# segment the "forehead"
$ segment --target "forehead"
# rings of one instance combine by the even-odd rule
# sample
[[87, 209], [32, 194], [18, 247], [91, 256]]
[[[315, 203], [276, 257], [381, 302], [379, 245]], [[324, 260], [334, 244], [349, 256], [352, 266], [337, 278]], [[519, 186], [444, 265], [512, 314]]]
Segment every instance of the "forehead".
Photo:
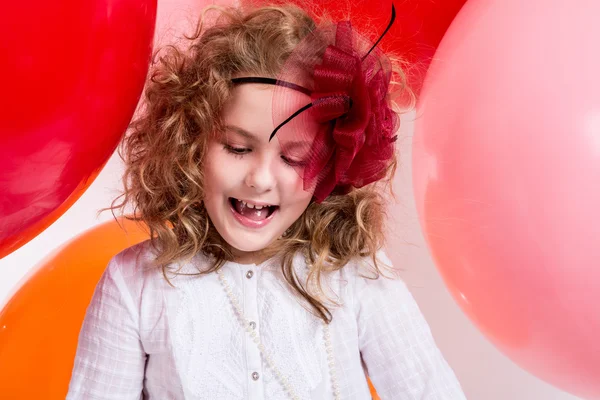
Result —
[[[311, 102], [310, 97], [293, 89], [283, 88], [284, 92], [285, 96], [273, 96], [282, 88], [274, 85], [249, 83], [234, 86], [231, 95], [223, 109], [223, 118], [225, 125], [242, 129], [227, 129], [243, 136], [249, 136], [243, 133], [252, 133], [262, 141], [267, 141], [276, 127], [297, 111]], [[291, 129], [296, 131], [300, 129], [302, 133], [297, 139], [310, 139], [308, 132], [316, 131], [317, 127], [316, 122], [313, 122], [308, 113], [302, 113], [284, 125], [278, 133]], [[286, 135], [286, 141], [296, 139], [294, 135]]]
[[272, 109], [273, 89], [270, 85], [250, 84], [236, 85], [232, 90], [231, 94], [223, 109], [223, 117], [226, 122], [236, 122], [241, 120], [248, 122], [256, 121], [258, 123], [265, 123], [265, 119], [272, 120]]

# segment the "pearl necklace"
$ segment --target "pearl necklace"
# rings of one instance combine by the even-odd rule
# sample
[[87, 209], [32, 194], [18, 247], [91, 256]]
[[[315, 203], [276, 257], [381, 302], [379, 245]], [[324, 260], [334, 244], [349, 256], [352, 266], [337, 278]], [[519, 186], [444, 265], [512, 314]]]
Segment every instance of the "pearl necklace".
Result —
[[[275, 365], [273, 360], [250, 323], [245, 317], [241, 308], [239, 301], [233, 292], [229, 284], [221, 271], [217, 270], [218, 279], [222, 285], [239, 320], [241, 324], [257, 346], [263, 358], [276, 377], [280, 382], [285, 390], [293, 400], [298, 400], [300, 399], [287, 380]], [[324, 320], [323, 322], [324, 340], [327, 356], [328, 365], [330, 374], [334, 398], [334, 400], [341, 400], [340, 391], [336, 376], [335, 363], [331, 341], [329, 326]], [[309, 265], [307, 261], [307, 269]]]

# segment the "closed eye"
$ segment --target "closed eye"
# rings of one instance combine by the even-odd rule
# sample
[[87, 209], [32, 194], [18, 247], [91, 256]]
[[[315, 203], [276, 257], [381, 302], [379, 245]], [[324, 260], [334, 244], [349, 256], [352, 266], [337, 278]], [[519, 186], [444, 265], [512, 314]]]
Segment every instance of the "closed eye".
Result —
[[224, 144], [224, 149], [230, 153], [236, 155], [241, 156], [250, 152], [252, 150], [247, 148], [241, 147], [236, 147], [228, 145], [229, 144]]
[[294, 167], [303, 167], [306, 165], [306, 161], [304, 160], [298, 160], [290, 158], [287, 157], [282, 155], [281, 158], [287, 165]]

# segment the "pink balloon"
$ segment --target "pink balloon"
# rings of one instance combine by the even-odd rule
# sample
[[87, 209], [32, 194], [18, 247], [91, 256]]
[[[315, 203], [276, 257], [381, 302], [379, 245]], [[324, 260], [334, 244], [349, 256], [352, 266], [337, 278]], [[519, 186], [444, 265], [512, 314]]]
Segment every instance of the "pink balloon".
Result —
[[600, 2], [596, 0], [470, 0], [460, 12], [441, 43], [425, 83], [418, 112], [413, 149], [414, 189], [420, 220], [436, 264], [456, 301], [488, 338], [516, 363], [548, 382], [590, 400], [600, 398], [600, 52]]
[[[209, 6], [219, 6], [223, 7], [236, 6], [240, 3], [236, 0], [158, 0], [157, 21], [155, 35], [155, 47], [158, 48], [167, 45], [179, 43], [182, 39], [185, 40], [184, 35], [191, 35], [196, 27], [204, 9]], [[217, 13], [209, 13], [208, 18], [209, 26], [215, 19]]]

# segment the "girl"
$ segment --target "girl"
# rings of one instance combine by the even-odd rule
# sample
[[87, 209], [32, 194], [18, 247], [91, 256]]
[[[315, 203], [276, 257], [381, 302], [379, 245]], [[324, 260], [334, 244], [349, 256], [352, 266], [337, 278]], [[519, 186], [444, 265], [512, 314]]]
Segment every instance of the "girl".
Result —
[[207, 30], [201, 24], [184, 52], [171, 47], [156, 63], [145, 93], [145, 107], [124, 142], [126, 169], [124, 198], [115, 208], [134, 207], [136, 217], [150, 227], [153, 239], [128, 249], [112, 259], [96, 289], [83, 324], [67, 399], [369, 399], [368, 375], [382, 399], [425, 400], [465, 399], [458, 382], [437, 348], [425, 320], [403, 282], [383, 275], [390, 262], [384, 253], [385, 189], [395, 168], [394, 138], [399, 119], [389, 106], [390, 83], [398, 81], [403, 92], [401, 71], [375, 45], [354, 32], [349, 21], [316, 25], [304, 10], [283, 4], [248, 11], [224, 9], [218, 23]]

